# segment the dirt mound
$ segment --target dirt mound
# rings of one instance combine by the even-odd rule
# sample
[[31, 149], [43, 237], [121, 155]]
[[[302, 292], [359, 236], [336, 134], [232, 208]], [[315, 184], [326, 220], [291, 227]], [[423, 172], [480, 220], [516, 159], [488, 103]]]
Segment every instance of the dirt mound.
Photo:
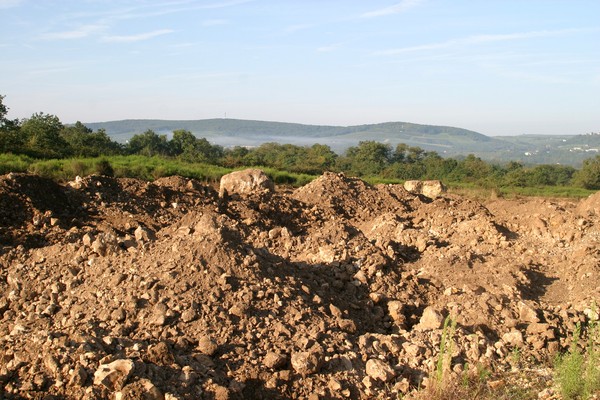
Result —
[[[485, 205], [448, 194], [432, 199], [409, 193], [398, 185], [369, 185], [355, 178], [330, 173], [291, 193], [263, 191], [221, 200], [213, 189], [180, 177], [162, 178], [150, 184], [139, 180], [91, 176], [64, 186], [27, 174], [0, 177], [1, 222], [3, 251], [0, 255], [0, 385], [6, 399], [50, 396], [91, 399], [110, 397], [168, 399], [305, 398], [391, 398], [427, 383], [438, 356], [444, 317], [451, 316], [457, 323], [453, 365], [490, 365], [500, 368], [516, 366], [511, 354], [518, 349], [523, 364], [547, 360], [568, 345], [575, 323], [597, 318], [590, 306], [599, 296], [598, 216], [577, 214], [575, 204], [544, 201], [498, 201]], [[49, 212], [48, 221], [35, 225], [34, 216]]]

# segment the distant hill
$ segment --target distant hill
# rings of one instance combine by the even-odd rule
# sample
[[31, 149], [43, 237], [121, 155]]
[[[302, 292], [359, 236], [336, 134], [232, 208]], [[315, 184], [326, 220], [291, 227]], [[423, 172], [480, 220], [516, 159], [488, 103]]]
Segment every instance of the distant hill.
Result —
[[391, 122], [351, 126], [333, 126], [231, 119], [179, 120], [163, 120], [143, 119], [88, 123], [84, 124], [94, 130], [103, 129], [116, 141], [125, 142], [134, 135], [150, 129], [160, 134], [171, 135], [174, 130], [185, 129], [216, 144], [224, 146], [256, 146], [268, 142], [289, 143], [299, 145], [310, 145], [317, 143], [329, 145], [334, 151], [340, 153], [364, 140], [371, 140], [388, 143], [392, 146], [402, 143], [437, 152], [442, 156], [457, 157], [473, 154], [490, 161], [505, 162], [510, 160], [519, 161], [529, 164], [550, 163], [558, 163], [579, 166], [583, 159], [594, 156], [600, 147], [600, 135], [525, 135], [506, 137], [490, 137], [474, 131], [455, 127], [426, 125], [403, 122]]

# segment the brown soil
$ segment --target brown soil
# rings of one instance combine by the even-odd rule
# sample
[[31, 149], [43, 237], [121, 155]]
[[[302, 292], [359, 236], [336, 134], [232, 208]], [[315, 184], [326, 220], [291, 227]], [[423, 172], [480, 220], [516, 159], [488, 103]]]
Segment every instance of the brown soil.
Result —
[[327, 173], [303, 188], [219, 199], [217, 190], [178, 176], [150, 182], [94, 176], [64, 186], [32, 175], [10, 174], [0, 178], [0, 399], [43, 398], [122, 399], [361, 398], [391, 398], [427, 383], [438, 356], [444, 318], [450, 314], [457, 322], [452, 362], [456, 374], [465, 363], [501, 369], [515, 368], [511, 352], [518, 347], [523, 365], [542, 364], [567, 347], [576, 323], [598, 318], [592, 304], [600, 298], [600, 198], [597, 194], [582, 202], [538, 199], [496, 200], [483, 204], [449, 194], [433, 199], [407, 193], [400, 185], [373, 185], [339, 174]]

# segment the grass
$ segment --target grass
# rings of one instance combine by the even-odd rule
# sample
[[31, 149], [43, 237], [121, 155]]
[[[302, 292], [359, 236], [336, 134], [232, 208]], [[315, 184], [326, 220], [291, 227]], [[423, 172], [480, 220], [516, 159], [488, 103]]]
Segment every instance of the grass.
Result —
[[587, 327], [588, 339], [585, 354], [582, 351], [579, 345], [582, 334], [582, 326], [578, 324], [573, 334], [573, 338], [568, 352], [558, 357], [555, 363], [556, 378], [561, 395], [564, 400], [589, 399], [595, 394], [600, 394], [600, 351], [598, 348], [598, 342], [600, 342], [600, 323], [597, 319], [589, 323]]
[[[150, 157], [136, 155], [122, 156], [110, 156], [98, 158], [88, 158], [44, 160], [37, 160], [26, 156], [9, 154], [0, 154], [0, 174], [5, 174], [9, 172], [29, 172], [60, 181], [72, 180], [78, 175], [83, 176], [104, 171], [100, 163], [108, 163], [116, 177], [128, 177], [137, 178], [149, 181], [166, 176], [179, 175], [185, 177], [197, 179], [204, 182], [214, 183], [218, 182], [221, 176], [232, 171], [232, 169], [209, 164], [185, 162], [177, 159], [156, 156]], [[499, 197], [511, 198], [521, 196], [531, 196], [565, 198], [584, 198], [595, 192], [571, 186], [563, 187], [554, 186], [534, 187], [497, 187], [492, 183], [486, 182], [482, 184], [470, 182], [444, 182], [449, 188], [450, 192], [481, 200], [487, 200]], [[257, 167], [263, 169], [276, 184], [298, 187], [311, 182], [317, 176], [282, 171], [271, 168]], [[384, 178], [375, 176], [362, 178], [370, 184], [402, 184], [401, 180]]]
[[482, 201], [498, 198], [535, 197], [556, 198], [571, 198], [576, 199], [585, 198], [596, 192], [591, 190], [568, 186], [554, 186], [532, 187], [486, 187], [471, 183], [465, 183], [449, 182], [447, 184], [449, 192]]
[[[94, 174], [101, 174], [112, 175], [116, 177], [128, 177], [151, 181], [163, 177], [177, 175], [198, 180], [209, 183], [218, 183], [221, 177], [226, 174], [232, 172], [232, 169], [218, 166], [200, 163], [192, 163], [161, 157], [150, 157], [134, 155], [126, 156], [116, 156], [91, 158], [37, 160], [24, 156], [8, 154], [0, 154], [0, 174], [12, 172], [27, 172], [59, 181], [67, 181], [72, 180], [77, 176], [84, 176]], [[316, 176], [305, 174], [292, 173], [271, 168], [259, 167], [278, 185], [302, 186], [314, 180]]]
[[26, 156], [20, 155], [16, 155], [9, 153], [0, 154], [0, 174], [6, 174], [10, 172], [26, 172], [28, 167], [33, 161], [32, 159]]

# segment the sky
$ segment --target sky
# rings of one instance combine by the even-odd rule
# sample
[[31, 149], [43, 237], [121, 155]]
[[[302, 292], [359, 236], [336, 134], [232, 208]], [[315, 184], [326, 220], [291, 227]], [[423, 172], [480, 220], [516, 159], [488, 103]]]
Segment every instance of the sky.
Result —
[[581, 134], [600, 131], [600, 0], [180, 0], [0, 0], [0, 92], [12, 118], [27, 118], [37, 111], [57, 115], [63, 123], [107, 121], [125, 119], [183, 119], [234, 118], [325, 125], [353, 125], [394, 121], [461, 127], [491, 136], [529, 134]]

